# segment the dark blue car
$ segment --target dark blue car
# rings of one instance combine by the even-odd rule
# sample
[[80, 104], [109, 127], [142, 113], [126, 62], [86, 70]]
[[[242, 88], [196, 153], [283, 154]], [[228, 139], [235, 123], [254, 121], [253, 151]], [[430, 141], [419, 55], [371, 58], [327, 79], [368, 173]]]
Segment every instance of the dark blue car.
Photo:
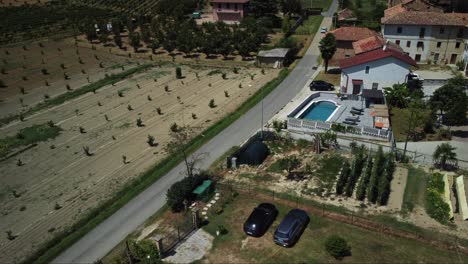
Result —
[[310, 219], [306, 212], [302, 210], [298, 209], [292, 209], [285, 217], [279, 225], [277, 229], [274, 234], [274, 240], [276, 244], [286, 247], [289, 247], [295, 244], [306, 227], [310, 220]]
[[244, 232], [248, 235], [256, 237], [259, 237], [263, 235], [274, 221], [276, 219], [278, 212], [275, 206], [271, 204], [267, 203], [262, 203], [255, 208], [252, 212], [249, 217], [244, 224]]

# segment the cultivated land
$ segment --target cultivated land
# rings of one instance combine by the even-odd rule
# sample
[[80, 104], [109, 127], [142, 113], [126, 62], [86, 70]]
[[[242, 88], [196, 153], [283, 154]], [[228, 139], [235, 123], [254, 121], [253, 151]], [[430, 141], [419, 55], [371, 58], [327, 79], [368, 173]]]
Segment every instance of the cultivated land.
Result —
[[[0, 236], [0, 263], [19, 261], [29, 254], [42, 243], [68, 227], [88, 212], [110, 197], [124, 185], [137, 177], [167, 155], [163, 149], [169, 138], [170, 125], [175, 122], [179, 125], [189, 125], [198, 133], [235, 109], [257, 90], [278, 74], [277, 70], [266, 70], [264, 75], [258, 68], [239, 68], [239, 73], [235, 74], [231, 68], [210, 68], [181, 66], [184, 79], [175, 79], [175, 65], [167, 63], [160, 66], [151, 67], [124, 80], [97, 90], [95, 94], [90, 92], [61, 104], [26, 117], [25, 122], [15, 121], [0, 128], [2, 137], [14, 136], [22, 129], [51, 120], [64, 130], [58, 136], [6, 160], [0, 161], [0, 210], [1, 214], [0, 229], [4, 233], [10, 231], [17, 237], [10, 241], [6, 235]], [[2, 77], [9, 86], [0, 90], [3, 101], [0, 112], [16, 113], [20, 96], [25, 97], [24, 102], [30, 106], [44, 99], [42, 94], [46, 92], [52, 97], [67, 92], [60, 63], [64, 60], [66, 71], [72, 82], [72, 89], [77, 89], [87, 83], [86, 76], [90, 74], [91, 83], [103, 78], [106, 73], [120, 73], [124, 64], [126, 70], [137, 66], [135, 62], [128, 66], [127, 58], [111, 55], [107, 58], [105, 52], [96, 53], [93, 49], [79, 48], [83, 61], [93, 61], [88, 64], [80, 64], [74, 55], [75, 49], [72, 44], [70, 50], [60, 49], [68, 54], [52, 56], [45, 61], [54, 60], [53, 66], [46, 66], [51, 74], [42, 76], [40, 61], [28, 75], [27, 95], [20, 95], [18, 86], [21, 81], [21, 63]], [[151, 148], [147, 142], [148, 135], [154, 136], [158, 145]], [[46, 42], [45, 47], [57, 52], [57, 43]], [[21, 47], [8, 48], [10, 54], [21, 53]], [[83, 146], [88, 146], [94, 156], [85, 156]], [[50, 78], [51, 87], [43, 87], [44, 77]], [[137, 127], [136, 122], [138, 118], [142, 119], [144, 127]], [[36, 44], [37, 50], [33, 53], [41, 58], [40, 47]], [[207, 105], [212, 98], [217, 106], [212, 108]], [[129, 162], [124, 164], [122, 158], [125, 154]], [[101, 69], [98, 62], [103, 62], [106, 67]], [[25, 163], [18, 167], [17, 159]], [[221, 72], [226, 73], [226, 79], [222, 78]], [[2, 51], [2, 56], [12, 56]], [[161, 109], [162, 115], [158, 114], [157, 108]], [[84, 133], [80, 133], [80, 127], [84, 128]], [[87, 74], [81, 73], [84, 68]], [[96, 61], [95, 54], [100, 60]]]
[[[61, 41], [47, 41], [10, 46], [0, 48], [0, 78], [7, 87], [0, 89], [0, 99], [1, 105], [0, 120], [10, 115], [14, 115], [31, 107], [44, 100], [45, 95], [52, 97], [68, 92], [67, 87], [72, 90], [104, 78], [106, 74], [116, 74], [136, 66], [136, 61], [109, 53], [108, 50], [95, 50], [77, 45], [73, 39], [68, 39]], [[20, 90], [24, 88], [24, 94]]]

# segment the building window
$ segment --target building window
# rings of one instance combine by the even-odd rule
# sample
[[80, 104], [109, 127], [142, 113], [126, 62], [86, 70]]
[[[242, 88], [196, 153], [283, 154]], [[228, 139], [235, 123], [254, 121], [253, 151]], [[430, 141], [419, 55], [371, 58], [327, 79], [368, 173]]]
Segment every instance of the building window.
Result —
[[397, 33], [402, 33], [402, 27], [398, 27], [397, 29]]
[[464, 33], [464, 29], [463, 28], [459, 28], [457, 35], [457, 38], [463, 38]]
[[440, 34], [444, 34], [445, 30], [445, 28], [441, 27], [440, 30]]
[[417, 44], [417, 48], [422, 48], [423, 50], [424, 46], [424, 43], [422, 41], [418, 41]]
[[421, 60], [421, 54], [416, 54], [415, 56], [415, 60], [416, 62], [420, 62]]
[[395, 42], [399, 47], [400, 43], [400, 40], [396, 40]]
[[227, 3], [226, 6], [227, 9], [230, 9], [230, 3]]
[[365, 69], [365, 73], [368, 74], [369, 74], [370, 68], [370, 66], [366, 66]]
[[436, 63], [440, 60], [439, 59], [440, 54], [439, 53], [435, 53], [434, 56], [434, 63]]
[[372, 86], [373, 91], [374, 90], [378, 89], [378, 83], [373, 83]]
[[440, 48], [441, 46], [441, 42], [437, 42], [437, 48]]
[[411, 41], [407, 41], [406, 43], [406, 47], [409, 47], [407, 48], [411, 47]]
[[455, 47], [457, 49], [459, 49], [461, 44], [460, 42], [456, 42]]
[[425, 28], [420, 28], [419, 38], [420, 36], [420, 38], [424, 38], [425, 34]]
[[235, 11], [238, 11], [238, 4], [234, 4]]

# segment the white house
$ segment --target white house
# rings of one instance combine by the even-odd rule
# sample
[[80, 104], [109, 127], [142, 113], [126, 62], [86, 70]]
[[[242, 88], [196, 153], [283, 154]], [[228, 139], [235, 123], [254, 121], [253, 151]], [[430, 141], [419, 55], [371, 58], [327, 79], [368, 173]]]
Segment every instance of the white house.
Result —
[[347, 58], [340, 61], [341, 75], [341, 80], [340, 85], [342, 94], [362, 94], [365, 89], [383, 90], [384, 87], [390, 87], [394, 84], [399, 83], [405, 83], [411, 67], [417, 65], [415, 61], [406, 54], [398, 50], [390, 48], [386, 45], [382, 48], [373, 50], [359, 54], [353, 57]]

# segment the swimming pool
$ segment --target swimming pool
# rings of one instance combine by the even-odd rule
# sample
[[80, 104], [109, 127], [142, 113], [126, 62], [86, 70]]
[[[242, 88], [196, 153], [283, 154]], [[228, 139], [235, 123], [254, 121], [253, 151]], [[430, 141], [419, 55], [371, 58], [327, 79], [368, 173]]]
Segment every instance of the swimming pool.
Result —
[[333, 114], [337, 108], [338, 107], [335, 103], [327, 101], [317, 101], [319, 102], [314, 102], [304, 111], [300, 114], [298, 118], [303, 119], [307, 119], [316, 121], [318, 120], [323, 121], [327, 121]]

